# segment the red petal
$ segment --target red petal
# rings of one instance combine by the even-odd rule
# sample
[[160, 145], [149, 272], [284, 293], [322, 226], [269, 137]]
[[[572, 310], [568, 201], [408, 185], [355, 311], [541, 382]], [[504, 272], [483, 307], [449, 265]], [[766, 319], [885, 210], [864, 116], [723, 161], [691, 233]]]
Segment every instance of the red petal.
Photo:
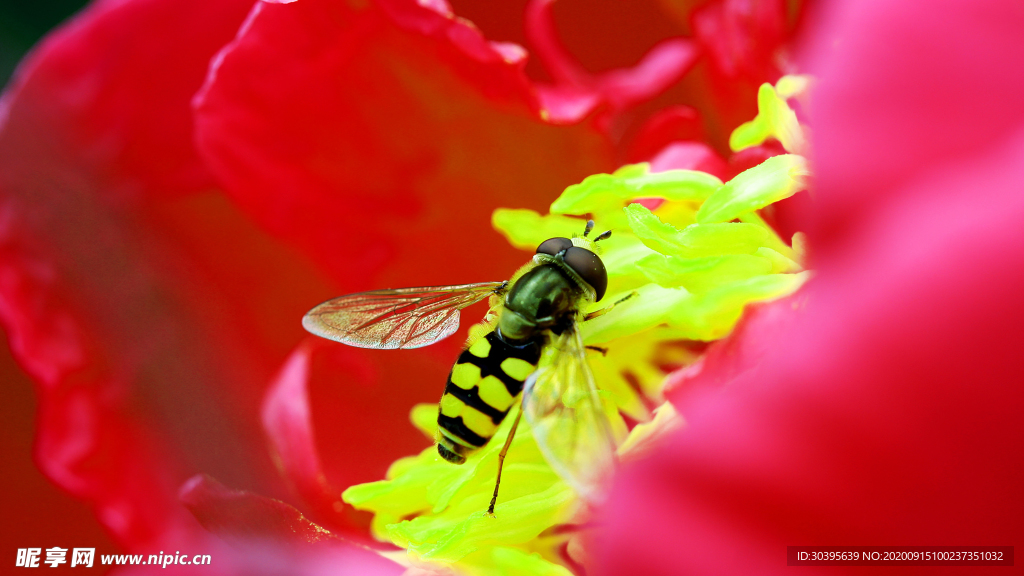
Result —
[[348, 543], [308, 520], [296, 509], [282, 502], [247, 492], [231, 490], [208, 476], [200, 475], [189, 480], [180, 490], [180, 498], [203, 527], [232, 544], [232, 549], [213, 554], [219, 574], [330, 574], [359, 576], [398, 575], [404, 572], [403, 567], [371, 551]]
[[197, 103], [199, 145], [235, 199], [268, 229], [294, 244], [331, 272], [340, 292], [382, 286], [445, 284], [505, 277], [520, 261], [489, 226], [491, 210], [504, 205], [541, 209], [557, 192], [587, 174], [612, 169], [610, 144], [590, 127], [557, 128], [537, 120], [537, 101], [517, 62], [506, 63], [500, 51], [464, 23], [412, 3], [388, 2], [353, 11], [343, 3], [314, 0], [285, 5], [259, 5], [239, 38], [222, 53]]
[[776, 139], [770, 139], [763, 144], [746, 148], [735, 153], [729, 158], [729, 179], [744, 171], [760, 164], [769, 158], [778, 155], [788, 153]]
[[[40, 43], [22, 63], [11, 86], [6, 90], [4, 105], [9, 131], [18, 130], [31, 114], [38, 141], [51, 132], [68, 136], [60, 145], [77, 149], [94, 165], [116, 166], [125, 183], [104, 192], [122, 200], [138, 193], [130, 184], [134, 181], [148, 182], [148, 193], [177, 195], [209, 187], [213, 181], [198, 161], [192, 145], [191, 113], [187, 102], [202, 83], [210, 56], [234, 33], [250, 1], [227, 0], [205, 3], [201, 10], [188, 10], [176, 3], [152, 0], [128, 2], [110, 0], [97, 2]], [[153, 74], [154, 63], [160, 63], [160, 74]], [[27, 158], [26, 151], [14, 150]]]
[[[175, 501], [176, 485], [200, 468], [259, 485], [273, 484], [272, 468], [260, 442], [253, 382], [265, 381], [285, 350], [280, 341], [298, 336], [296, 322], [317, 283], [299, 287], [289, 284], [313, 276], [280, 248], [271, 245], [213, 193], [183, 197], [212, 181], [189, 148], [188, 96], [199, 87], [211, 53], [239, 27], [246, 3], [220, 3], [186, 6], [173, 1], [99, 2], [48, 39], [25, 64], [11, 90], [5, 94], [0, 141], [0, 187], [3, 213], [0, 240], [0, 313], [16, 358], [41, 385], [36, 460], [51, 480], [94, 507], [102, 523], [127, 548], [140, 551], [207, 538]], [[247, 422], [235, 409], [251, 412]], [[274, 274], [264, 272], [273, 260]]]
[[758, 87], [765, 82], [775, 82], [781, 74], [795, 72], [787, 62], [788, 44], [797, 32], [797, 25], [801, 23], [802, 3], [779, 0], [715, 0], [693, 9], [693, 3], [685, 2], [666, 3], [666, 7], [678, 20], [690, 22], [701, 54], [707, 56], [672, 92], [679, 100], [697, 109], [706, 129], [707, 142], [723, 153], [729, 152], [728, 139], [733, 129], [757, 115], [756, 100]]
[[209, 476], [201, 475], [192, 478], [182, 486], [179, 497], [204, 528], [228, 541], [260, 539], [285, 544], [337, 545], [343, 542], [340, 538], [305, 518], [298, 510], [282, 502], [247, 492], [230, 490]]
[[[286, 362], [270, 387], [264, 400], [262, 415], [263, 424], [282, 472], [315, 516], [330, 527], [336, 527], [345, 532], [347, 537], [359, 539], [366, 537], [371, 515], [358, 512], [340, 499], [342, 489], [330, 482], [324, 473], [314, 435], [307, 388], [311, 373], [312, 355], [327, 348], [352, 359], [341, 373], [363, 373], [361, 380], [365, 380], [369, 368], [359, 353], [310, 337], [307, 342], [295, 350]], [[347, 461], [343, 460], [349, 473], [355, 472], [360, 480], [379, 478], [379, 468], [391, 463], [353, 453]], [[359, 424], [349, 423], [351, 434], [346, 434], [340, 441], [344, 444], [358, 441]], [[376, 427], [377, 421], [362, 424]], [[386, 452], [384, 458], [393, 457], [393, 452]], [[365, 477], [359, 478], [359, 471], [365, 471]], [[360, 409], [365, 413], [369, 405]], [[403, 407], [395, 406], [397, 412]]]
[[703, 131], [699, 115], [696, 110], [689, 106], [675, 105], [660, 110], [650, 118], [641, 126], [633, 140], [627, 157], [630, 162], [647, 161], [663, 148], [674, 141], [703, 141]]
[[16, 364], [4, 343], [0, 342], [0, 380], [4, 386], [4, 400], [0, 406], [0, 419], [4, 424], [0, 432], [0, 450], [4, 463], [4, 518], [12, 527], [1, 532], [0, 543], [11, 549], [39, 545], [31, 542], [88, 542], [89, 546], [112, 554], [116, 549], [88, 506], [53, 485], [34, 464], [32, 458], [36, 402], [31, 380]]
[[268, 391], [262, 410], [264, 426], [279, 465], [315, 520], [353, 539], [368, 539], [369, 515], [355, 510], [340, 500], [342, 489], [353, 484], [380, 480], [396, 458], [414, 454], [430, 446], [432, 442], [410, 424], [408, 411], [419, 402], [436, 402], [460, 341], [455, 339], [431, 347], [446, 351], [431, 358], [413, 351], [370, 351], [357, 349], [311, 337], [292, 353]]
[[[312, 350], [309, 368], [308, 390], [315, 433], [327, 478], [337, 486], [345, 487], [358, 483], [380, 480], [394, 460], [420, 452], [433, 443], [408, 420], [410, 411], [417, 403], [436, 403], [464, 338], [460, 334], [422, 351], [377, 351], [359, 350], [329, 342]], [[481, 312], [469, 312], [469, 320]]]

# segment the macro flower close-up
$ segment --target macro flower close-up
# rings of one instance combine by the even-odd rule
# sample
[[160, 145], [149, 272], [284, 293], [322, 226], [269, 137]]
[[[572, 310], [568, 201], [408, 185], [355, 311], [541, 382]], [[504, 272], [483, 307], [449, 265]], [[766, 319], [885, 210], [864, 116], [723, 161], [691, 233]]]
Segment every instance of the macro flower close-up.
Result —
[[0, 326], [5, 334], [4, 549], [15, 568], [51, 567], [131, 574], [159, 569], [192, 574], [543, 575], [835, 573], [888, 565], [906, 573], [1014, 569], [1013, 548], [1024, 533], [1024, 362], [1024, 10], [1013, 0], [943, 1], [656, 0], [635, 2], [430, 0], [94, 0], [43, 36], [22, 58], [0, 96]]

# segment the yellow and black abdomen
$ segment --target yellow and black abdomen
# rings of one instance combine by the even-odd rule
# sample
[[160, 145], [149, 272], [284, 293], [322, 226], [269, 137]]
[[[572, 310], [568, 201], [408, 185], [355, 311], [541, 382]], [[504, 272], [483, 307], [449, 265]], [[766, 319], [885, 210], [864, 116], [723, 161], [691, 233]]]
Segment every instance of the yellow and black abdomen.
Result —
[[541, 351], [540, 339], [536, 339], [519, 346], [513, 346], [503, 340], [496, 332], [492, 331], [479, 339], [461, 353], [449, 376], [439, 407], [438, 426], [438, 453], [449, 462], [460, 464], [464, 462], [467, 455], [486, 444], [494, 434], [522, 391], [525, 379], [536, 370]]

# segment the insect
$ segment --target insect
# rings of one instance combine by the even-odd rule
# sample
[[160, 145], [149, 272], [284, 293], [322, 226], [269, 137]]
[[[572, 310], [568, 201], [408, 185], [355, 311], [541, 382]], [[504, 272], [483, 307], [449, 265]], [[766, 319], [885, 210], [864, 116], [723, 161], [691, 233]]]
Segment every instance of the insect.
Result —
[[520, 406], [499, 457], [495, 489], [487, 513], [493, 516], [504, 459], [524, 413], [539, 447], [555, 471], [582, 494], [597, 497], [608, 473], [615, 466], [615, 445], [608, 416], [585, 356], [586, 352], [578, 327], [580, 323], [604, 314], [623, 300], [590, 314], [583, 313], [584, 307], [603, 298], [607, 287], [607, 271], [596, 251], [596, 243], [610, 237], [611, 230], [589, 239], [595, 222], [588, 221], [582, 236], [552, 238], [541, 243], [531, 261], [507, 281], [459, 285], [371, 291], [338, 297], [316, 306], [303, 317], [303, 327], [316, 335], [357, 347], [381, 349], [407, 349], [430, 345], [454, 333], [459, 325], [459, 311], [490, 296], [492, 307], [485, 318], [486, 332], [469, 341], [452, 368], [439, 404], [437, 450], [443, 459], [461, 465], [471, 453], [485, 446], [522, 397]]

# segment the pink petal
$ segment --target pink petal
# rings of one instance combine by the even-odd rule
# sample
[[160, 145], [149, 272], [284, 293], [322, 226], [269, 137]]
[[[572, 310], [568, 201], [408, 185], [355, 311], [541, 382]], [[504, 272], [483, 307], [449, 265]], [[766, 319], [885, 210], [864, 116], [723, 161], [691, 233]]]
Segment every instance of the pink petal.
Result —
[[262, 420], [274, 453], [282, 470], [295, 485], [297, 490], [309, 500], [327, 500], [328, 509], [336, 502], [340, 506], [340, 491], [328, 487], [315, 446], [306, 389], [309, 369], [309, 345], [298, 349], [289, 357], [272, 383], [264, 400], [262, 412]]
[[923, 170], [934, 169], [977, 155], [1010, 136], [1024, 117], [1024, 75], [1016, 72], [1024, 67], [1024, 42], [1020, 41], [1024, 15], [1014, 1], [936, 2], [923, 11], [918, 3], [877, 1], [836, 3], [822, 14], [821, 24], [810, 45], [807, 69], [820, 77], [810, 115], [815, 129], [815, 160], [822, 190], [828, 190], [811, 234], [822, 251], [842, 237], [846, 226], [854, 225], [892, 197], [889, 187], [901, 185]]
[[636, 65], [631, 68], [606, 71], [597, 78], [600, 93], [607, 99], [613, 108], [622, 109], [630, 107], [649, 99], [666, 90], [686, 73], [694, 65], [699, 51], [691, 41], [682, 38], [666, 39], [652, 47]]
[[[681, 38], [665, 39], [649, 49], [640, 61], [632, 67], [609, 70], [598, 74], [588, 73], [562, 44], [555, 29], [552, 11], [553, 0], [532, 0], [527, 4], [526, 29], [531, 45], [556, 83], [547, 93], [565, 94], [575, 91], [589, 96], [576, 98], [576, 106], [568, 106], [564, 103], [551, 109], [553, 121], [564, 123], [577, 122], [600, 106], [606, 106], [613, 117], [663, 92], [680, 79], [695, 63], [698, 53], [692, 41]], [[612, 118], [603, 118], [598, 124], [607, 129], [610, 125]]]
[[744, 316], [737, 324], [729, 336], [710, 345], [698, 361], [669, 375], [664, 385], [664, 392], [668, 398], [681, 409], [688, 396], [709, 393], [718, 393], [720, 388], [757, 369], [778, 346], [778, 340], [798, 319], [806, 299], [801, 293], [793, 296], [771, 302], [749, 305], [744, 312]]
[[[611, 499], [603, 543], [605, 574], [634, 569], [646, 574], [709, 573], [783, 573], [786, 545], [902, 545], [947, 542], [1012, 542], [1024, 536], [1021, 526], [1024, 436], [1017, 417], [1024, 406], [1024, 370], [1017, 355], [1022, 346], [1024, 271], [1010, 263], [1024, 260], [1024, 246], [1014, 223], [1024, 216], [1024, 198], [1018, 192], [1024, 173], [1024, 130], [1015, 145], [982, 163], [941, 172], [905, 190], [904, 199], [863, 227], [842, 261], [832, 261], [808, 287], [805, 317], [772, 334], [769, 321], [762, 327], [770, 353], [759, 362], [744, 359], [732, 364], [754, 369], [704, 377], [729, 383], [726, 387], [693, 392], [682, 407], [688, 426], [664, 453], [625, 473]], [[915, 201], [918, 193], [938, 194], [941, 201], [927, 206]], [[984, 186], [986, 201], [978, 203], [968, 183]]]
[[588, 81], [588, 74], [563, 45], [556, 30], [552, 12], [553, 0], [532, 0], [527, 4], [526, 13], [526, 30], [532, 47], [548, 72], [557, 84], [578, 86], [584, 84]]
[[650, 160], [651, 172], [657, 172], [676, 169], [699, 170], [716, 176], [723, 180], [727, 178], [729, 166], [710, 146], [700, 142], [685, 141], [681, 142], [675, 142], [667, 146]]
[[603, 103], [599, 94], [590, 89], [573, 85], [556, 85], [552, 86], [538, 85], [536, 89], [539, 101], [546, 114], [547, 121], [555, 125], [570, 125], [577, 124], [590, 115]]
[[[855, 4], [873, 18], [831, 23], [846, 33], [839, 47], [856, 45], [861, 51], [838, 50], [821, 57], [822, 85], [814, 104], [829, 112], [814, 125], [819, 158], [818, 216], [834, 225], [823, 238], [827, 248], [816, 255], [817, 276], [807, 287], [805, 312], [780, 324], [770, 316], [752, 316], [734, 341], [723, 343], [697, 373], [677, 377], [691, 387], [682, 407], [688, 426], [664, 453], [624, 473], [607, 513], [601, 574], [632, 570], [649, 574], [789, 573], [782, 559], [787, 545], [885, 545], [1015, 541], [1024, 536], [1022, 495], [1024, 435], [1018, 416], [1024, 406], [1024, 369], [1018, 354], [1023, 349], [1024, 293], [1024, 248], [1017, 223], [1024, 217], [1024, 123], [1019, 115], [1005, 115], [1007, 138], [978, 142], [973, 154], [940, 165], [905, 146], [898, 161], [891, 146], [918, 127], [917, 109], [929, 109], [949, 96], [948, 91], [931, 100], [890, 75], [889, 60], [930, 70], [933, 55], [972, 47], [959, 58], [981, 62], [990, 45], [1006, 47], [1001, 24], [980, 24], [945, 5], [929, 7], [924, 28], [916, 28], [921, 12], [899, 3]], [[889, 91], [882, 108], [890, 124], [854, 154], [840, 155], [868, 127], [839, 114], [838, 95], [848, 89], [850, 70], [875, 91]], [[961, 128], [978, 118], [981, 132], [992, 130], [986, 105], [965, 105], [966, 114], [951, 123]], [[935, 50], [913, 62], [893, 44], [904, 41], [899, 29]], [[984, 85], [1005, 74], [986, 62], [972, 72], [975, 85]], [[944, 124], [917, 134], [940, 141]], [[858, 193], [873, 202], [847, 202], [859, 178]], [[902, 178], [885, 178], [899, 162]], [[700, 380], [728, 385], [696, 389]], [[934, 23], [942, 21], [949, 29], [937, 35]], [[985, 99], [984, 91], [971, 91], [975, 100]]]
[[786, 3], [782, 0], [717, 0], [701, 7], [692, 13], [692, 23], [696, 37], [707, 50], [717, 72], [727, 78], [743, 76], [756, 80], [771, 80], [779, 75], [777, 50], [787, 38]]

